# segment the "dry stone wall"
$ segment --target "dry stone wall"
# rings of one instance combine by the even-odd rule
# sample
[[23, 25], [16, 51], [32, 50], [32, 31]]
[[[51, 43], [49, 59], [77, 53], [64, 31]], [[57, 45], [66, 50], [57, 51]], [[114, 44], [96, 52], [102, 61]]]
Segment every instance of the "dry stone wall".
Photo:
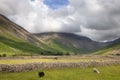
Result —
[[112, 65], [116, 65], [120, 64], [120, 61], [112, 61], [110, 62], [80, 62], [66, 63], [61, 62], [57, 63], [34, 63], [20, 64], [0, 64], [0, 72], [24, 72], [34, 70], [51, 69], [53, 69], [57, 68], [55, 69], [66, 68], [81, 68], [88, 67], [103, 66]]

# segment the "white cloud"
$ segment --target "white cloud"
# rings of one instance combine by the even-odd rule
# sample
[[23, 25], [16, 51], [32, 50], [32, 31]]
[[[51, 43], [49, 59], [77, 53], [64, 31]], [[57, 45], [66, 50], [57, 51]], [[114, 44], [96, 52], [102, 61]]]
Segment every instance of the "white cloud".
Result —
[[0, 0], [0, 13], [8, 17], [13, 21], [20, 25], [29, 31], [34, 33], [45, 32], [52, 32], [50, 31], [59, 32], [69, 32], [78, 33], [89, 37], [95, 40], [99, 41], [110, 40], [114, 38], [120, 37], [119, 33], [120, 31], [120, 21], [119, 23], [120, 17], [120, 13], [119, 8], [120, 10], [120, 4], [119, 6], [120, 1], [118, 0], [69, 0], [69, 5], [61, 8], [55, 9], [53, 10], [47, 7], [48, 6], [43, 3], [43, 0], [35, 0], [35, 2], [30, 2], [30, 0]]

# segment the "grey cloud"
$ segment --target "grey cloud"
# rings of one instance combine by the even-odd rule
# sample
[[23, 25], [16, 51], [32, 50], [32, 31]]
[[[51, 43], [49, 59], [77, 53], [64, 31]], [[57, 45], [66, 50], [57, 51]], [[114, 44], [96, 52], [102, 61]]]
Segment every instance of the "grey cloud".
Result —
[[59, 32], [70, 32], [74, 33], [78, 32], [80, 35], [84, 35], [89, 37], [97, 41], [102, 41], [116, 39], [114, 38], [120, 37], [119, 33], [120, 31], [120, 4], [119, 6], [120, 1], [118, 0], [69, 0], [69, 5], [65, 7], [60, 8], [56, 10], [53, 10], [47, 7], [47, 5], [43, 4], [43, 0], [36, 0], [34, 3], [29, 0], [0, 0], [0, 13], [3, 14], [9, 18], [13, 21], [20, 25], [29, 31], [34, 33], [47, 32], [52, 32], [50, 31]]

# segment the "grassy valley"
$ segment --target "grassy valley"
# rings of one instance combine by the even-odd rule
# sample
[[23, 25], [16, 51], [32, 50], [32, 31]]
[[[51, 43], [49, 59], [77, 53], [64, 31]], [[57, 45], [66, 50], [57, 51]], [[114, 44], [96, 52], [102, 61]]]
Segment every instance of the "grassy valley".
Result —
[[108, 45], [108, 44], [101, 43], [99, 42], [93, 41], [90, 39], [86, 37], [77, 35], [75, 34], [70, 33], [54, 32], [49, 32], [47, 33], [33, 34], [37, 36], [39, 40], [42, 40], [45, 44], [54, 49], [58, 51], [61, 51], [66, 54], [68, 53], [71, 54], [89, 54], [98, 50]]
[[113, 52], [119, 49], [119, 44], [115, 44], [115, 46], [113, 42], [113, 45], [108, 47], [109, 43], [104, 43], [93, 41], [92, 40], [88, 38], [83, 36], [79, 36], [71, 33], [49, 32], [48, 33], [32, 34], [27, 31], [18, 25], [14, 23], [5, 17], [6, 16], [0, 15], [0, 56], [6, 56], [23, 55], [66, 55], [87, 54], [93, 54], [91, 53], [95, 52], [95, 54], [112, 54], [108, 52]]
[[115, 43], [117, 42], [114, 43], [104, 48], [103, 49], [96, 52], [94, 53], [96, 54], [107, 55], [111, 54], [109, 55], [120, 55], [120, 42]]

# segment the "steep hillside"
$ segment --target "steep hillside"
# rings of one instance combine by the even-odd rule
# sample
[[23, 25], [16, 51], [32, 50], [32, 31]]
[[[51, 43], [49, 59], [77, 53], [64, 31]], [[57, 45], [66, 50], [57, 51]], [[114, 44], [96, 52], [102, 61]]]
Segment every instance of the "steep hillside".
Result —
[[103, 49], [96, 52], [94, 53], [97, 54], [109, 55], [108, 54], [112, 55], [110, 54], [115, 55], [120, 55], [120, 38], [118, 39], [114, 40], [116, 41], [109, 42], [112, 44], [108, 46]]
[[8, 19], [2, 15], [0, 15], [0, 55], [16, 55], [27, 54], [25, 55], [30, 54], [39, 54], [45, 51], [42, 47], [41, 45], [43, 45], [36, 37], [27, 31], [16, 24], [12, 22]]
[[30, 33], [21, 27], [16, 24], [12, 22], [8, 19], [2, 15], [0, 15], [0, 36], [5, 36], [11, 38], [13, 38], [14, 35], [14, 39], [16, 36], [16, 38], [27, 41], [27, 42], [36, 43], [39, 41]]
[[90, 53], [100, 49], [107, 45], [106, 43], [101, 43], [93, 41], [90, 39], [86, 37], [80, 36], [70, 33], [63, 33], [49, 32], [51, 33], [48, 33], [34, 34], [39, 37], [40, 40], [44, 41], [44, 43], [50, 47], [51, 47], [59, 51], [64, 51], [62, 52], [66, 53], [68, 52], [72, 54], [73, 53], [77, 54], [84, 53], [82, 54], [89, 53]]

